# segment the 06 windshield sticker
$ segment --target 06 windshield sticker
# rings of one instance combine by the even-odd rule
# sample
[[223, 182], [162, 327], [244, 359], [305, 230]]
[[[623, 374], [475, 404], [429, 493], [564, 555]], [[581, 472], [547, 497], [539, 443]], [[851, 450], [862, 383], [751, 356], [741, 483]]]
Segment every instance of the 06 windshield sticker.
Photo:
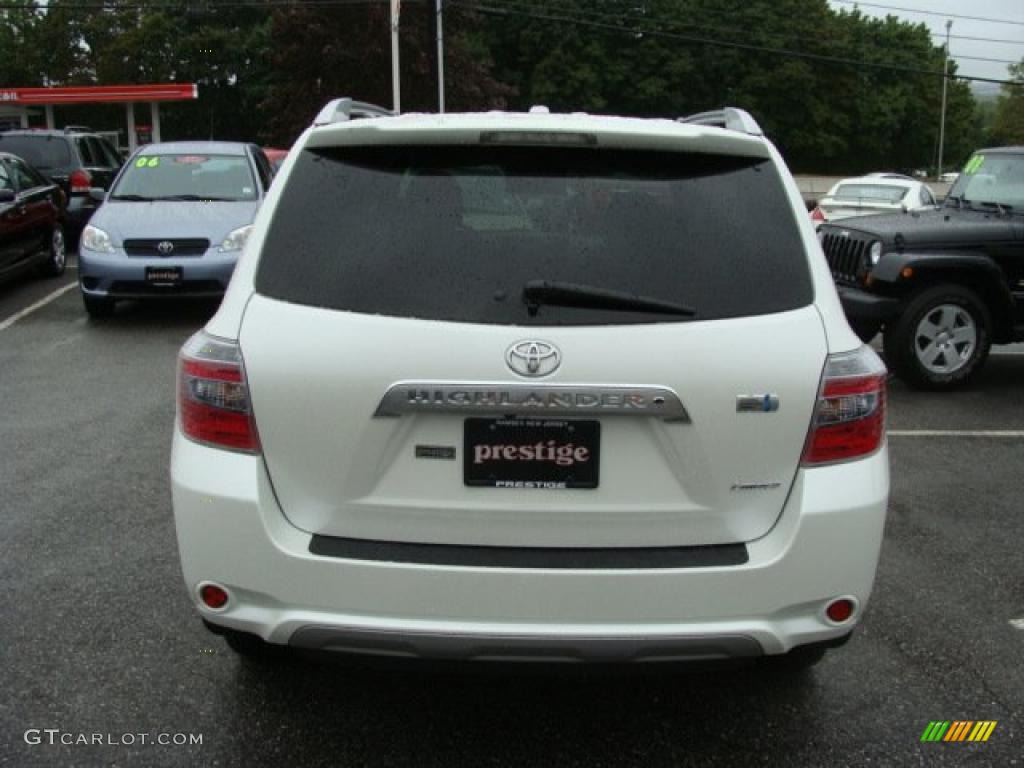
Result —
[[154, 168], [160, 165], [160, 157], [150, 157], [142, 156], [137, 158], [134, 164], [136, 168]]
[[964, 169], [964, 174], [973, 175], [981, 168], [985, 161], [985, 157], [982, 155], [975, 155], [967, 164]]

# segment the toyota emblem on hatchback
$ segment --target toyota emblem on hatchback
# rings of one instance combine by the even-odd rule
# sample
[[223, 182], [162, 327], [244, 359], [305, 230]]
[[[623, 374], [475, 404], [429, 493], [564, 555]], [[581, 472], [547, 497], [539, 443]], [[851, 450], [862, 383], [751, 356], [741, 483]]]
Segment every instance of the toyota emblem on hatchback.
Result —
[[551, 374], [559, 367], [561, 360], [561, 354], [555, 346], [547, 342], [535, 340], [525, 340], [513, 344], [506, 353], [506, 361], [511, 370], [524, 377], [539, 377]]
[[174, 252], [174, 244], [170, 241], [165, 240], [158, 243], [157, 248], [158, 252], [162, 255], [167, 256]]

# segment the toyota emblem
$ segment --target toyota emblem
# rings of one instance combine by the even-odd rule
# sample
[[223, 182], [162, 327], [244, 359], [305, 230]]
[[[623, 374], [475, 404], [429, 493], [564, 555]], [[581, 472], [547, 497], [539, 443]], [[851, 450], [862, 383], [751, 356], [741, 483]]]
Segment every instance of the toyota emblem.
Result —
[[168, 256], [173, 253], [174, 249], [174, 244], [170, 241], [165, 241], [158, 242], [157, 248], [158, 252], [163, 256]]
[[514, 344], [507, 350], [506, 361], [511, 370], [524, 377], [539, 377], [546, 376], [552, 373], [559, 367], [561, 360], [561, 354], [555, 346], [547, 342], [535, 340], [524, 340]]

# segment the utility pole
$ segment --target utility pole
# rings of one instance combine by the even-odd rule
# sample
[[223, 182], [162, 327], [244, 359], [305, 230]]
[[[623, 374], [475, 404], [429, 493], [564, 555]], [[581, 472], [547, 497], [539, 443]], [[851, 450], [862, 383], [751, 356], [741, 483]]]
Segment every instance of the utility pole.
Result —
[[391, 0], [390, 9], [391, 43], [393, 103], [393, 110], [395, 114], [400, 114], [400, 85], [399, 62], [399, 34], [400, 0]]
[[445, 113], [444, 71], [442, 4], [442, 0], [436, 0], [436, 27], [437, 49], [438, 97], [439, 113]]
[[937, 168], [936, 179], [941, 178], [943, 169], [944, 134], [946, 111], [948, 75], [948, 70], [950, 47], [950, 30], [952, 25], [952, 21], [947, 19], [945, 23], [946, 33], [946, 39], [942, 88], [940, 127]]

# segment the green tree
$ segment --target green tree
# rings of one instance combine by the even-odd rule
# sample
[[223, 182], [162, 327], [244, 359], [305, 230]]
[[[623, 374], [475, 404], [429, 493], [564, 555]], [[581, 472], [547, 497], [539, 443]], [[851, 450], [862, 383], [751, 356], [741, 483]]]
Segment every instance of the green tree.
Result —
[[42, 79], [40, 55], [34, 44], [39, 17], [34, 10], [21, 8], [0, 9], [0, 87], [22, 86], [27, 87], [42, 85]]
[[991, 128], [992, 137], [996, 143], [1010, 145], [1024, 145], [1024, 58], [1020, 62], [1008, 67], [1011, 82], [1001, 87], [1001, 93], [997, 102]]
[[[312, 7], [292, 5], [274, 12], [270, 34], [274, 42], [271, 58], [272, 73], [261, 111], [269, 117], [262, 132], [268, 141], [288, 147], [328, 100], [344, 95], [389, 107], [392, 103], [390, 28], [389, 10], [386, 4]], [[446, 107], [451, 110], [478, 110], [502, 107], [511, 90], [491, 76], [488, 48], [482, 46], [476, 33], [477, 16], [453, 8], [445, 14]], [[433, 7], [411, 3], [402, 5], [400, 31], [401, 111], [437, 111], [437, 102]]]
[[[531, 0], [530, 4], [509, 3], [489, 13], [484, 38], [495, 62], [495, 75], [516, 89], [515, 108], [541, 102], [555, 109], [670, 117], [723, 105], [741, 106], [752, 112], [795, 169], [852, 173], [883, 168], [917, 168], [935, 163], [944, 53], [932, 43], [927, 28], [892, 17], [877, 19], [856, 11], [835, 11], [823, 0], [635, 0], [627, 5], [596, 0]], [[965, 83], [950, 82], [947, 112], [947, 156], [967, 152], [978, 139], [973, 98]], [[807, 54], [794, 57], [778, 50]]]

